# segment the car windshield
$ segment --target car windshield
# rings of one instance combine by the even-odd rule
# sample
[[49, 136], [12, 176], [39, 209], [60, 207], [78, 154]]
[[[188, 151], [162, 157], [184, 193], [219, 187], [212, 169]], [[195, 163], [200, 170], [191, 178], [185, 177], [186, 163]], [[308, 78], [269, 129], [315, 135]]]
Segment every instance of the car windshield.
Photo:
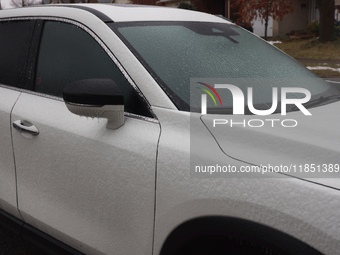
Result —
[[[198, 111], [200, 104], [200, 96], [204, 87], [199, 87], [203, 84], [207, 84], [213, 87], [217, 83], [230, 84], [235, 85], [241, 89], [244, 95], [247, 95], [247, 87], [253, 87], [253, 104], [259, 109], [267, 109], [271, 107], [273, 99], [272, 92], [273, 87], [278, 88], [278, 95], [279, 101], [281, 88], [286, 87], [297, 87], [309, 90], [313, 99], [338, 93], [334, 88], [300, 64], [282, 52], [251, 33], [233, 24], [225, 23], [195, 22], [178, 22], [126, 22], [109, 24], [111, 27], [144, 65], [180, 110], [187, 110]], [[223, 108], [232, 108], [232, 94], [225, 90], [218, 93], [223, 99]], [[302, 98], [306, 96], [302, 93], [288, 93], [287, 98]], [[212, 99], [208, 103], [208, 108], [213, 108], [215, 103]]]

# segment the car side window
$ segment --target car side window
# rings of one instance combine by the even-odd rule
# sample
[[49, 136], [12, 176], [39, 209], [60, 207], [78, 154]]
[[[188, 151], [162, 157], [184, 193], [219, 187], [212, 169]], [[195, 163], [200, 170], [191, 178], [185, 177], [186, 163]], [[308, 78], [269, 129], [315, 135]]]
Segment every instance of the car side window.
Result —
[[31, 39], [33, 34], [35, 22], [30, 20], [21, 21], [6, 21], [0, 22], [0, 84], [12, 86], [20, 88], [26, 88], [26, 77], [25, 77], [27, 61], [31, 45]]
[[84, 79], [97, 78], [110, 78], [119, 86], [124, 95], [125, 107], [125, 111], [132, 113], [149, 117], [152, 116], [146, 104], [127, 80], [120, 70], [105, 51], [94, 38], [81, 28], [72, 24], [53, 21], [46, 21], [44, 25], [40, 46], [37, 65], [35, 81], [35, 91], [53, 96], [62, 97], [62, 92], [63, 88], [73, 82]]

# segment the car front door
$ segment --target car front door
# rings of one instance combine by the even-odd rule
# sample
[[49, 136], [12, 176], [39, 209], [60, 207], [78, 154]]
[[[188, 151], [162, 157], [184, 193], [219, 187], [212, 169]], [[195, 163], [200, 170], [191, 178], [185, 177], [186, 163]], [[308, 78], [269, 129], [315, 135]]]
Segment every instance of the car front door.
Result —
[[[12, 112], [12, 133], [18, 183], [18, 199], [19, 209], [26, 222], [69, 245], [88, 254], [151, 254], [153, 229], [154, 210], [156, 153], [160, 127], [142, 96], [128, 80], [127, 75], [117, 61], [108, 55], [108, 50], [93, 33], [73, 21], [57, 20], [46, 20], [43, 25], [33, 89], [22, 93]], [[75, 115], [68, 111], [61, 97], [62, 88], [75, 81], [88, 78], [110, 78], [116, 82], [124, 94], [126, 112], [124, 125], [116, 130], [106, 129], [106, 119], [91, 119]]]
[[14, 105], [21, 93], [21, 89], [25, 88], [27, 84], [27, 78], [25, 70], [29, 68], [27, 64], [28, 53], [30, 49], [30, 43], [32, 40], [32, 30], [35, 25], [35, 21], [27, 20], [1, 19], [0, 22], [0, 131], [1, 129], [0, 139], [0, 208], [10, 214], [18, 218], [21, 218], [17, 208], [16, 179], [15, 168], [12, 145], [11, 134], [11, 125], [10, 114]]

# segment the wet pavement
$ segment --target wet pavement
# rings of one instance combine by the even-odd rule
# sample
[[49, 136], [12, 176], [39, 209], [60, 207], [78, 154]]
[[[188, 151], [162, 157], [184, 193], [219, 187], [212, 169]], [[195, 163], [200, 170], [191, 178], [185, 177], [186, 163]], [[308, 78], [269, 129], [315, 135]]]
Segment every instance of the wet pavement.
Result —
[[0, 227], [0, 255], [47, 255], [49, 254], [45, 253], [36, 247], [17, 237], [7, 230], [7, 229]]
[[340, 86], [340, 77], [328, 77], [330, 78], [325, 77], [323, 78], [327, 81], [331, 81], [335, 83], [339, 83]]

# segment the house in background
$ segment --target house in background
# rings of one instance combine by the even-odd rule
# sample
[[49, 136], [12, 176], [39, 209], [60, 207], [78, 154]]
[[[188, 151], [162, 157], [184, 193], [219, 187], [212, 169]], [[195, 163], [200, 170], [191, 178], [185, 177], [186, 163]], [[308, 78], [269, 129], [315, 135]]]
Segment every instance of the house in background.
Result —
[[[217, 15], [221, 15], [235, 21], [239, 18], [238, 12], [237, 8], [233, 7], [234, 0], [194, 0], [188, 1], [188, 0], [183, 2], [189, 2], [196, 6], [198, 12], [199, 11]], [[159, 0], [156, 4], [171, 7], [178, 7], [179, 3], [184, 1], [182, 0]], [[254, 33], [260, 36], [264, 36], [264, 26], [260, 20], [256, 20], [253, 26]], [[272, 36], [273, 19], [269, 19], [269, 25], [268, 36]]]
[[299, 0], [297, 1], [293, 1], [294, 10], [291, 14], [286, 14], [283, 18], [283, 20], [276, 21], [275, 19], [273, 22], [273, 36], [285, 35], [290, 33], [294, 31], [306, 31], [309, 23], [317, 19], [318, 19], [319, 12], [316, 8], [316, 0]]
[[[276, 36], [289, 34], [293, 32], [299, 32], [306, 31], [309, 23], [319, 19], [319, 11], [317, 7], [316, 0], [293, 0], [294, 9], [293, 13], [285, 15], [282, 20], [277, 21], [270, 18], [268, 26], [268, 36]], [[184, 2], [190, 2], [196, 6], [198, 11], [206, 12], [206, 13], [222, 15], [234, 21], [238, 19], [238, 10], [233, 7], [234, 0], [193, 0]], [[258, 19], [254, 21], [253, 27], [254, 33], [260, 36], [264, 36], [264, 22]], [[159, 5], [171, 7], [178, 7], [179, 3], [184, 0], [158, 0]], [[335, 19], [340, 21], [340, 0], [335, 0]]]
[[[274, 21], [273, 26], [273, 36], [275, 36], [287, 34], [293, 31], [303, 31], [307, 29], [309, 23], [320, 20], [319, 11], [315, 0], [298, 0], [296, 3], [294, 0], [294, 12], [290, 14], [285, 15], [283, 21]], [[334, 19], [338, 21], [340, 20], [339, 9], [340, 11], [340, 0], [335, 0], [335, 6]]]
[[[235, 21], [239, 18], [238, 9], [233, 6], [234, 0], [194, 0], [188, 1], [188, 0], [184, 2], [189, 2], [196, 6], [198, 12], [199, 11], [204, 12], [216, 15], [221, 15]], [[255, 20], [253, 27], [254, 33], [260, 36], [264, 36], [264, 24], [259, 20]], [[179, 3], [184, 0], [159, 0], [156, 5], [161, 5], [169, 7], [178, 7]], [[274, 20], [270, 19], [268, 28], [268, 36], [272, 36], [273, 26], [273, 21]]]
[[[316, 20], [319, 20], [319, 11], [316, 4], [316, 0], [293, 0], [294, 12], [290, 14], [285, 15], [282, 21], [281, 20], [277, 21], [271, 18], [269, 21], [267, 34], [269, 37], [289, 34], [293, 31], [303, 31], [307, 30], [308, 24]], [[238, 9], [233, 6], [234, 0], [159, 0], [155, 3], [158, 5], [177, 8], [181, 1], [191, 3], [196, 6], [198, 12], [199, 11], [217, 15], [222, 15], [234, 21], [235, 21], [239, 18]], [[70, 1], [91, 3], [96, 2], [101, 2], [123, 4], [128, 4], [132, 2], [129, 0], [43, 0], [44, 3], [70, 3]], [[265, 31], [264, 22], [258, 19], [254, 21], [253, 27], [254, 33], [260, 36], [264, 36], [264, 29]], [[340, 0], [335, 0], [335, 19], [340, 21]]]
[[339, 23], [340, 19], [340, 0], [335, 0], [335, 9], [336, 7], [335, 14], [335, 18]]
[[[316, 4], [316, 0], [296, 0], [298, 1], [293, 1], [294, 11], [291, 13], [284, 16], [282, 20], [273, 20], [273, 18], [269, 18], [268, 27], [267, 33], [268, 37], [277, 37], [277, 36], [289, 34], [293, 32], [299, 32], [306, 31], [309, 23], [313, 21], [318, 20], [319, 14]], [[264, 22], [259, 19], [255, 20], [253, 25], [254, 33], [260, 36], [264, 36], [265, 27]]]
[[206, 12], [206, 13], [222, 15], [227, 17], [225, 14], [226, 8], [225, 3], [229, 1], [227, 0], [160, 0], [155, 3], [158, 5], [160, 5], [168, 7], [178, 7], [178, 6], [180, 2], [185, 2], [193, 4], [197, 9], [197, 11]]

